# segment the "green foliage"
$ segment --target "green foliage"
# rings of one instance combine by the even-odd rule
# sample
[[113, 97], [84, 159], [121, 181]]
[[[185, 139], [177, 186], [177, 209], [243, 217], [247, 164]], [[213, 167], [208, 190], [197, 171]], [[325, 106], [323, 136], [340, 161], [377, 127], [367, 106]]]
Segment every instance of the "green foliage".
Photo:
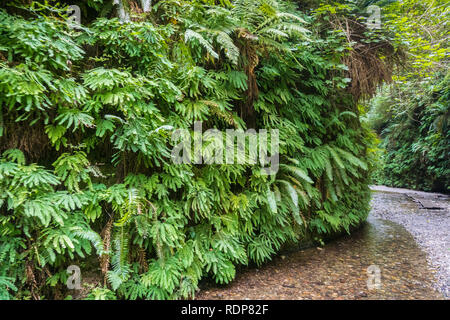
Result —
[[[234, 278], [237, 264], [262, 263], [271, 259], [286, 243], [302, 241], [307, 236], [324, 237], [331, 233], [349, 229], [364, 220], [368, 211], [368, 172], [371, 168], [368, 130], [360, 125], [354, 100], [345, 89], [348, 81], [342, 73], [343, 40], [332, 33], [323, 34], [315, 17], [301, 12], [290, 2], [279, 0], [249, 1], [188, 1], [160, 0], [147, 15], [138, 15], [129, 23], [122, 23], [96, 2], [88, 2], [90, 16], [97, 17], [81, 29], [70, 29], [59, 17], [58, 11], [44, 5], [31, 12], [0, 9], [0, 152], [0, 297], [24, 296], [54, 298], [53, 286], [65, 294], [65, 269], [72, 264], [82, 265], [81, 272], [93, 272], [106, 278], [105, 286], [92, 289], [87, 299], [172, 299], [193, 297], [201, 278], [210, 276], [219, 283], [229, 283]], [[203, 120], [206, 127], [221, 129], [252, 127], [245, 110], [254, 112], [254, 128], [279, 129], [281, 166], [276, 176], [263, 176], [259, 165], [174, 165], [169, 155], [173, 145], [170, 134], [173, 128], [192, 129], [193, 120]]]
[[407, 49], [408, 68], [399, 72], [393, 77], [398, 81], [406, 81], [410, 80], [414, 81], [418, 77], [431, 77], [436, 69], [445, 69], [449, 54], [448, 41], [448, 28], [447, 23], [450, 13], [450, 8], [447, 0], [407, 0], [405, 1], [395, 1], [384, 9], [384, 25], [393, 35], [393, 41], [397, 46], [401, 46]]
[[447, 1], [425, 1], [409, 0], [394, 2], [385, 8], [385, 27], [394, 35], [393, 40], [396, 44], [407, 48], [406, 67], [397, 71], [392, 85], [383, 88], [369, 104], [370, 110], [368, 117], [369, 123], [382, 139], [380, 146], [380, 162], [374, 177], [376, 183], [422, 190], [448, 192], [450, 187], [449, 176], [449, 121], [449, 112], [448, 37], [446, 25], [450, 11]]

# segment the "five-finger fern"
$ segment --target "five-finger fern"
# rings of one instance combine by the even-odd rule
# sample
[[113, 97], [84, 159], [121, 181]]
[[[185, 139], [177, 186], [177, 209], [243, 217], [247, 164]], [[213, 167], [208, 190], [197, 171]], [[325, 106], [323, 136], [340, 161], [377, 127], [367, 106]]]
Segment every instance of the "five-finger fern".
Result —
[[[260, 1], [157, 1], [144, 16], [131, 11], [129, 24], [114, 17], [114, 11], [97, 12], [99, 2], [110, 8], [110, 1], [88, 2], [89, 17], [101, 15], [79, 29], [71, 29], [43, 6], [38, 18], [29, 19], [0, 8], [0, 101], [2, 118], [0, 136], [0, 297], [54, 297], [56, 291], [69, 294], [64, 285], [66, 268], [73, 264], [80, 265], [82, 273], [91, 272], [106, 279], [105, 286], [92, 289], [87, 299], [172, 299], [193, 297], [201, 279], [210, 276], [219, 283], [229, 283], [236, 275], [236, 265], [269, 261], [287, 242], [295, 243], [311, 236], [317, 238], [358, 225], [368, 212], [367, 164], [367, 131], [360, 126], [352, 98], [346, 91], [345, 66], [341, 62], [343, 41], [334, 35], [323, 35], [314, 27], [315, 17], [299, 11], [292, 3], [280, 0]], [[202, 120], [204, 129], [279, 129], [280, 166], [276, 176], [262, 175], [260, 164], [173, 164], [171, 132], [179, 127], [192, 133], [193, 121]]]

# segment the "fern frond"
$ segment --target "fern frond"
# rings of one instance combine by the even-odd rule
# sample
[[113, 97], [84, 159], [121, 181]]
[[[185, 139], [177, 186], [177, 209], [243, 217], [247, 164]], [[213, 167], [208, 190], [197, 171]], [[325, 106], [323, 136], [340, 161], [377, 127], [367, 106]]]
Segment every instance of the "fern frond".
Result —
[[216, 53], [211, 45], [201, 34], [190, 29], [187, 29], [185, 33], [185, 42], [189, 42], [193, 40], [193, 39], [197, 40], [204, 49], [213, 57], [217, 59], [219, 58], [219, 55]]

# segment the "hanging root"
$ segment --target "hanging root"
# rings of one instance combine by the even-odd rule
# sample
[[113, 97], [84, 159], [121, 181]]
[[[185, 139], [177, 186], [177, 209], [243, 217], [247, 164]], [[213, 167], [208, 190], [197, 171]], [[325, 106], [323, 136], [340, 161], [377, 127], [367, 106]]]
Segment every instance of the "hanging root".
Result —
[[345, 34], [347, 41], [352, 47], [350, 54], [345, 56], [342, 61], [348, 68], [346, 76], [352, 80], [348, 88], [349, 93], [358, 101], [361, 98], [369, 98], [375, 94], [378, 87], [383, 83], [388, 83], [392, 81], [392, 76], [393, 70], [396, 65], [401, 65], [405, 58], [405, 55], [403, 51], [394, 47], [390, 41], [378, 39], [369, 43], [366, 34], [369, 30], [366, 25], [354, 20], [346, 18], [334, 16], [330, 23], [335, 30], [342, 30]]
[[35, 161], [43, 157], [45, 153], [50, 151], [50, 143], [44, 127], [43, 125], [36, 124], [32, 126], [26, 123], [18, 126], [14, 123], [8, 123], [3, 123], [5, 130], [2, 137], [0, 137], [0, 153], [8, 149], [18, 149], [22, 151], [30, 161]]
[[31, 296], [33, 300], [40, 300], [39, 290], [37, 281], [35, 275], [35, 271], [31, 262], [27, 261], [26, 263], [26, 267], [25, 271], [26, 275], [26, 280], [28, 284], [29, 284], [31, 289], [30, 290]]

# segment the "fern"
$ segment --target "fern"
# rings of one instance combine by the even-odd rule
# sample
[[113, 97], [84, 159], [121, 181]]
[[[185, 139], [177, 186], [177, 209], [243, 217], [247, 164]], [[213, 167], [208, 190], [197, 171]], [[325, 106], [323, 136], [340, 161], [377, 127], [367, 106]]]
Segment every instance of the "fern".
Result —
[[[85, 8], [88, 19], [82, 30], [69, 29], [61, 20], [61, 7], [33, 2], [33, 19], [21, 16], [24, 10], [0, 9], [0, 245], [0, 298], [57, 298], [56, 293], [69, 294], [64, 285], [67, 265], [82, 264], [87, 272], [101, 270], [104, 277], [103, 285], [91, 289], [86, 299], [186, 299], [194, 296], [202, 279], [209, 276], [219, 283], [230, 283], [236, 275], [237, 266], [268, 261], [287, 243], [322, 237], [354, 226], [364, 220], [368, 211], [368, 179], [374, 158], [370, 148], [370, 135], [360, 122], [356, 103], [346, 90], [345, 42], [335, 34], [320, 31], [321, 15], [306, 10], [302, 12], [293, 4], [284, 0], [187, 1], [159, 0], [142, 16], [130, 5], [130, 21], [124, 23], [113, 17], [112, 2], [103, 6], [91, 0]], [[276, 175], [262, 175], [260, 164], [174, 164], [171, 159], [172, 131], [186, 128], [186, 136], [193, 138], [192, 121], [203, 120], [203, 129], [278, 129], [280, 165]], [[419, 154], [426, 144], [414, 144], [414, 150]], [[203, 154], [210, 152], [207, 137]]]
[[219, 56], [214, 50], [210, 43], [200, 34], [199, 33], [189, 29], [185, 31], [185, 41], [188, 42], [193, 40], [193, 39], [197, 40], [202, 47], [213, 57], [217, 59], [219, 58]]

